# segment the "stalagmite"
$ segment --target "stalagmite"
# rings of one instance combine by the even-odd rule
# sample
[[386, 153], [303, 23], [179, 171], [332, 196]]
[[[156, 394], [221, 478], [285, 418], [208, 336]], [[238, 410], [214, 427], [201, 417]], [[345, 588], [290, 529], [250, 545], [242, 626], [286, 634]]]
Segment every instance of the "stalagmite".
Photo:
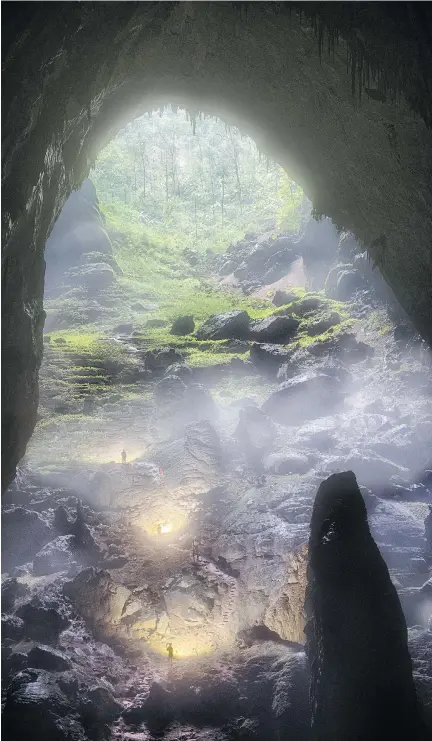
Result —
[[370, 532], [365, 505], [354, 474], [350, 471], [329, 476], [319, 487], [312, 514], [309, 547], [308, 584], [306, 593], [307, 637], [307, 651], [311, 674], [311, 696], [313, 738], [320, 741], [419, 741], [427, 738], [423, 728], [413, 681], [411, 661], [407, 646], [407, 627], [396, 590], [390, 579], [387, 567]]

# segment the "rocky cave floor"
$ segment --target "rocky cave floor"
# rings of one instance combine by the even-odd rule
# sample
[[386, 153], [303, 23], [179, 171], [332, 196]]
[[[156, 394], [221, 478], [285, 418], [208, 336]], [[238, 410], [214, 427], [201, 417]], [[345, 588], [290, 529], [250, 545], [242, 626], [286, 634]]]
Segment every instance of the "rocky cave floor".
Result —
[[[303, 602], [306, 579], [306, 548], [312, 504], [319, 483], [334, 471], [354, 470], [366, 501], [370, 525], [400, 596], [409, 628], [409, 643], [418, 693], [432, 714], [431, 566], [425, 555], [424, 523], [432, 493], [431, 457], [432, 407], [430, 368], [414, 344], [367, 320], [372, 309], [363, 295], [346, 305], [356, 322], [348, 340], [293, 349], [277, 345], [245, 343], [227, 334], [226, 349], [232, 353], [240, 341], [243, 356], [219, 366], [190, 368], [176, 348], [151, 353], [153, 372], [135, 380], [133, 395], [107, 394], [85, 422], [69, 420], [69, 428], [59, 425], [55, 437], [34, 436], [25, 460], [3, 501], [2, 645], [3, 728], [8, 738], [32, 739], [36, 724], [43, 738], [52, 741], [117, 738], [125, 741], [157, 739], [309, 739], [308, 680], [303, 643]], [[145, 359], [149, 368], [149, 353], [127, 327], [107, 338]], [[52, 370], [61, 357], [52, 346], [46, 354]], [[287, 395], [292, 411], [280, 424]], [[169, 663], [166, 644], [172, 643], [175, 658]], [[120, 463], [123, 446], [127, 453], [127, 463]], [[191, 551], [196, 537], [198, 559]]]

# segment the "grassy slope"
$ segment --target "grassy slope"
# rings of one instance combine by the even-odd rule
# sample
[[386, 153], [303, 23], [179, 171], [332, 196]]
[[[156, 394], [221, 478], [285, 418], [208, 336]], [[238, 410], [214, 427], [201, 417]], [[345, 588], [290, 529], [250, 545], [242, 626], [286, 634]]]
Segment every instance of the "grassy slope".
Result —
[[[134, 331], [145, 340], [148, 347], [172, 345], [181, 349], [189, 365], [215, 365], [226, 362], [242, 353], [229, 351], [225, 342], [200, 342], [193, 337], [175, 337], [169, 333], [171, 321], [179, 315], [194, 315], [197, 328], [212, 314], [237, 309], [246, 310], [252, 318], [263, 318], [277, 311], [270, 301], [243, 296], [240, 292], [218, 288], [215, 282], [200, 280], [182, 255], [183, 247], [172, 238], [163, 239], [140, 224], [136, 212], [131, 211], [127, 220], [113, 209], [106, 209], [107, 227], [111, 234], [115, 257], [123, 272], [116, 287], [108, 289], [104, 295], [110, 307], [92, 324], [81, 324], [79, 298], [65, 297], [47, 302], [47, 308], [58, 309], [59, 304], [67, 302], [73, 318], [68, 329], [49, 332], [50, 344], [46, 351], [41, 376], [41, 418], [29, 447], [28, 458], [33, 465], [47, 464], [54, 458], [60, 466], [71, 460], [97, 460], [103, 450], [109, 451], [102, 458], [112, 458], [119, 445], [132, 449], [135, 440], [145, 438], [144, 418], [149, 415], [143, 410], [140, 421], [134, 412], [131, 418], [120, 419], [126, 407], [136, 409], [150, 400], [151, 392], [145, 383], [139, 385], [118, 381], [113, 386], [112, 375], [120, 369], [132, 370], [137, 362], [124, 346], [109, 337], [116, 323], [132, 322]], [[341, 304], [325, 299], [322, 294], [313, 293], [323, 301], [323, 310], [302, 318], [296, 342], [301, 346], [328, 338], [349, 327], [352, 323]], [[246, 377], [215, 385], [211, 391], [218, 402], [229, 403], [246, 395], [262, 401], [271, 390], [269, 383], [255, 377]], [[341, 324], [318, 337], [310, 337], [307, 332], [310, 322], [332, 311], [337, 311], [342, 319]], [[98, 405], [91, 416], [82, 413], [84, 398], [93, 397]], [[295, 315], [297, 302], [307, 294], [303, 288], [295, 289], [296, 299], [289, 307]], [[135, 312], [130, 307], [137, 301], [155, 308], [151, 311]], [[148, 319], [167, 320], [166, 326], [159, 328], [146, 326]], [[66, 407], [56, 414], [55, 405]]]

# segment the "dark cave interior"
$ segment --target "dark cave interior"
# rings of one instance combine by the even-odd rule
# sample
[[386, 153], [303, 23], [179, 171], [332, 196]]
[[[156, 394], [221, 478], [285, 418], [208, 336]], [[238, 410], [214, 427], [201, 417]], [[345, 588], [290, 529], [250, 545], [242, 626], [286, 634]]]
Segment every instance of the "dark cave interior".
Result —
[[[6, 543], [11, 544], [28, 531], [40, 550], [48, 541], [40, 484], [25, 486], [32, 510], [25, 510], [20, 465], [38, 418], [39, 372], [43, 357], [45, 244], [67, 199], [86, 180], [100, 152], [128, 122], [168, 101], [194, 112], [215, 115], [249, 135], [264, 154], [275, 159], [302, 187], [317, 217], [328, 217], [339, 230], [352, 233], [379, 271], [425, 345], [432, 346], [432, 12], [428, 3], [174, 2], [52, 3], [2, 2], [3, 159], [2, 170], [2, 487], [6, 494]], [[284, 664], [281, 651], [298, 644], [298, 634], [286, 638], [275, 619], [270, 628], [258, 621], [241, 634], [249, 658], [243, 662], [232, 659], [234, 675], [215, 685], [211, 669], [198, 690], [192, 673], [167, 684], [140, 676], [138, 696], [130, 685], [139, 662], [133, 652], [117, 672], [126, 689], [121, 703], [111, 692], [114, 680], [91, 689], [82, 658], [85, 642], [102, 641], [94, 651], [96, 663], [116, 651], [118, 636], [106, 630], [108, 612], [113, 625], [134, 616], [135, 589], [114, 583], [109, 571], [100, 572], [94, 550], [95, 512], [77, 502], [73, 523], [60, 500], [54, 525], [57, 535], [79, 550], [87, 567], [62, 586], [62, 594], [88, 622], [89, 603], [97, 603], [97, 618], [91, 617], [94, 636], [78, 631], [48, 589], [46, 602], [25, 602], [30, 591], [19, 569], [31, 559], [24, 546], [17, 560], [3, 553], [5, 580], [2, 586], [6, 672], [5, 726], [8, 739], [27, 741], [41, 711], [46, 714], [44, 730], [47, 741], [121, 738], [132, 739], [125, 726], [146, 720], [139, 739], [176, 738], [181, 724], [187, 739], [265, 738], [330, 741], [428, 739], [432, 724], [432, 623], [407, 622], [391, 572], [395, 562], [383, 558], [368, 524], [376, 496], [359, 489], [353, 473], [335, 473], [320, 484], [313, 509], [307, 557], [297, 551], [283, 562], [294, 583], [306, 578], [306, 654], [294, 652]], [[225, 600], [237, 600], [242, 573], [236, 554], [241, 545], [230, 543], [196, 580], [224, 579]], [[185, 446], [217, 461], [212, 431], [199, 419]], [[400, 585], [407, 600], [431, 601], [430, 560], [418, 581]], [[254, 638], [262, 632], [264, 642], [281, 635], [269, 666], [255, 649]], [[430, 472], [416, 485], [423, 508], [431, 502]], [[54, 647], [64, 630], [64, 646], [74, 646], [79, 670]], [[261, 706], [260, 684], [272, 697], [258, 720], [250, 715], [251, 704]], [[276, 395], [262, 410], [277, 422], [284, 409]], [[144, 631], [154, 611], [157, 628], [162, 619], [149, 587], [151, 610], [140, 617]], [[220, 494], [217, 479], [207, 487], [212, 508]], [[162, 578], [167, 579], [164, 549], [157, 550]], [[49, 696], [53, 704], [41, 710], [34, 698]], [[425, 560], [414, 536], [412, 559]], [[182, 593], [189, 577], [185, 572], [177, 590]], [[264, 541], [256, 550], [259, 558], [266, 558]], [[414, 673], [409, 650], [420, 662]], [[284, 591], [277, 599], [292, 609]], [[257, 504], [256, 519], [268, 517]], [[375, 522], [386, 521], [385, 506]], [[206, 601], [213, 607], [214, 593]]]

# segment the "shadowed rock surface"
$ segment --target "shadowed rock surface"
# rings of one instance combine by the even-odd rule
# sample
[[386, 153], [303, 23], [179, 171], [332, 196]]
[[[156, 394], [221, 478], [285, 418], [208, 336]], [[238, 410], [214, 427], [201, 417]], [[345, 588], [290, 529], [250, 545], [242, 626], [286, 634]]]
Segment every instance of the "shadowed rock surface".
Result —
[[387, 567], [370, 532], [365, 504], [353, 473], [349, 471], [331, 476], [319, 486], [313, 509], [309, 545], [308, 583], [306, 594], [306, 610], [308, 621], [306, 628], [308, 657], [311, 673], [312, 728], [315, 738], [321, 741], [378, 741], [402, 739], [427, 739], [427, 733], [422, 721], [413, 680], [411, 659], [408, 651], [406, 623], [395, 588], [390, 579]]
[[228, 3], [168, 3], [48, 4], [6, 3], [3, 20], [5, 30], [4, 61], [4, 208], [2, 257], [4, 393], [3, 404], [3, 482], [9, 484], [37, 420], [38, 372], [42, 355], [44, 244], [54, 221], [71, 190], [84, 180], [98, 151], [128, 119], [152, 107], [155, 97], [198, 102], [202, 110], [220, 110], [228, 122], [238, 123], [255, 137], [262, 151], [276, 157], [305, 189], [317, 212], [350, 229], [367, 247], [422, 335], [431, 341], [431, 189], [430, 168], [432, 103], [428, 78], [432, 51], [425, 29], [431, 26], [428, 3], [367, 3], [359, 10], [353, 3], [322, 4]]

